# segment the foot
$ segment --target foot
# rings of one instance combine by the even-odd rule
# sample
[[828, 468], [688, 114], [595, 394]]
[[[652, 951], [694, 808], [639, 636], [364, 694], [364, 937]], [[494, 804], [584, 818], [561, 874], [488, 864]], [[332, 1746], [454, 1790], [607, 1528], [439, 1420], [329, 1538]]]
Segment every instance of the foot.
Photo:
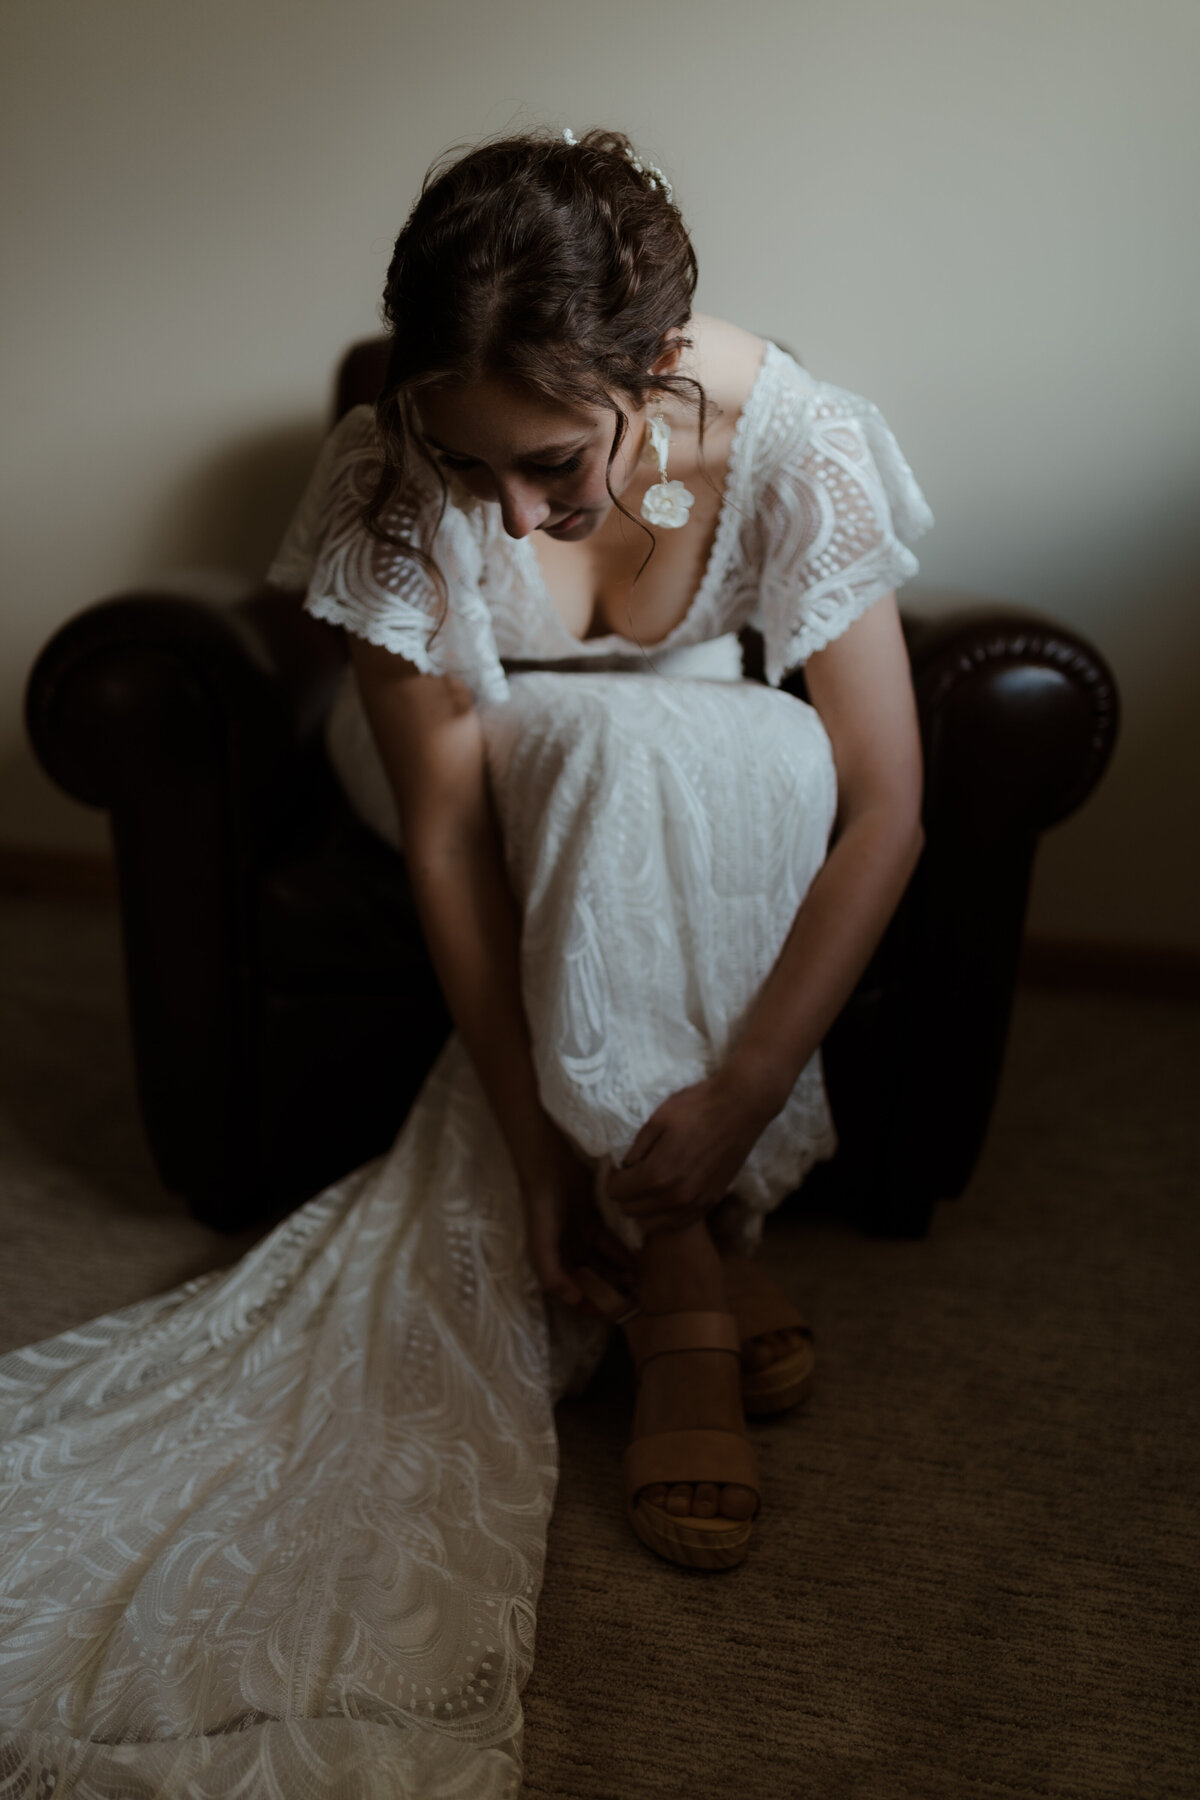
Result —
[[[728, 1251], [721, 1254], [722, 1267], [730, 1297], [731, 1309], [740, 1322], [752, 1315], [752, 1307], [755, 1301], [776, 1305], [787, 1302], [779, 1287], [760, 1265], [736, 1252]], [[810, 1334], [798, 1328], [772, 1329], [747, 1338], [743, 1331], [741, 1362], [745, 1374], [757, 1374], [796, 1352], [812, 1340]]]
[[[727, 1430], [745, 1436], [738, 1360], [724, 1351], [690, 1350], [653, 1357], [642, 1370], [631, 1436], [635, 1438], [666, 1431], [701, 1429]], [[648, 1242], [641, 1256], [652, 1261], [642, 1272], [642, 1312], [650, 1314], [695, 1311], [731, 1311], [718, 1256], [704, 1227], [698, 1233], [661, 1234]], [[740, 1484], [682, 1483], [653, 1485], [643, 1490], [643, 1499], [674, 1517], [750, 1519], [756, 1510], [755, 1491]]]

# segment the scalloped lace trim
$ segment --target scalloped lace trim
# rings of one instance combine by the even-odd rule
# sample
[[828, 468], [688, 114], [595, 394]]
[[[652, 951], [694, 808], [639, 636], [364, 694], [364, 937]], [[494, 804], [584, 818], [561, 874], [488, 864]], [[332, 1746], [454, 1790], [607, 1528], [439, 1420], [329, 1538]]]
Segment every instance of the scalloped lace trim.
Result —
[[424, 673], [437, 672], [428, 646], [432, 623], [422, 615], [408, 619], [394, 612], [384, 616], [370, 615], [341, 599], [326, 595], [306, 598], [303, 608], [313, 616], [344, 628], [374, 645], [385, 648], [412, 663]]
[[[876, 598], [916, 573], [918, 564], [909, 547], [932, 522], [927, 504], [881, 413], [863, 397], [813, 379], [770, 342], [734, 428], [720, 513], [705, 570], [684, 618], [654, 649], [669, 650], [735, 632], [750, 618], [764, 629], [767, 679], [774, 684], [851, 625]], [[640, 663], [644, 648], [615, 633], [581, 641], [569, 633], [547, 589], [530, 540], [509, 541], [498, 529], [494, 508], [475, 507], [469, 516], [451, 505], [443, 518], [435, 550], [451, 591], [450, 611], [430, 648], [437, 608], [434, 584], [409, 558], [366, 534], [360, 516], [378, 455], [370, 409], [357, 409], [331, 434], [291, 531], [272, 567], [272, 578], [290, 586], [308, 582], [307, 610], [436, 673], [453, 668], [481, 699], [502, 700], [507, 692], [500, 661], [605, 660], [623, 652]], [[431, 495], [417, 492], [388, 517], [392, 529], [415, 535], [430, 518]]]
[[860, 589], [839, 588], [824, 595], [806, 607], [804, 617], [785, 639], [767, 647], [764, 654], [764, 675], [769, 685], [776, 687], [814, 654], [839, 637], [880, 599], [897, 585], [897, 580], [882, 578]]

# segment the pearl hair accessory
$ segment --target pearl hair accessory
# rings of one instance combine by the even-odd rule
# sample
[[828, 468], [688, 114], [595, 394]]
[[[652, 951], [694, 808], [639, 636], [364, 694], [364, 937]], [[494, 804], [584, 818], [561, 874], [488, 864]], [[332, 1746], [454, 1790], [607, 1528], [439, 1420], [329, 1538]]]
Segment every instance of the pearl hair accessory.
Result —
[[639, 158], [631, 148], [626, 151], [627, 157], [638, 174], [644, 175], [651, 190], [656, 191], [660, 186], [669, 204], [673, 202], [673, 190], [662, 171], [654, 164]]
[[648, 490], [641, 504], [641, 514], [650, 524], [669, 529], [686, 526], [695, 497], [682, 482], [667, 478], [667, 462], [671, 432], [669, 424], [661, 411], [648, 418], [647, 425], [649, 445], [659, 465], [660, 481]]
[[[673, 203], [673, 189], [662, 171], [657, 165], [639, 158], [631, 147], [626, 150], [626, 155], [636, 172], [644, 177], [653, 192], [661, 188], [668, 203]], [[579, 142], [572, 129], [568, 127], [563, 130], [563, 140], [568, 146], [577, 147]]]
[[[671, 434], [670, 426], [661, 410], [647, 420], [648, 442], [659, 468], [660, 481], [648, 490], [641, 503], [641, 514], [648, 523], [667, 529], [677, 529], [686, 525], [696, 498], [681, 481], [667, 479], [667, 464]], [[655, 165], [639, 158], [631, 147], [625, 152], [635, 171], [644, 177], [653, 192], [661, 188], [668, 203], [673, 203], [673, 190], [661, 170]], [[572, 129], [568, 127], [563, 130], [563, 140], [569, 146], [577, 146], [578, 141]]]

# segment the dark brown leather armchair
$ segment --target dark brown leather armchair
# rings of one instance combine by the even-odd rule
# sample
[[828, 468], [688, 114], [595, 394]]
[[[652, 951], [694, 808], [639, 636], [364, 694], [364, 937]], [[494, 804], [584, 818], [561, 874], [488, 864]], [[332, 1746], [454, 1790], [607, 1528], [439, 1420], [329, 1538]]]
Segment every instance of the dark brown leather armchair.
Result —
[[[27, 686], [27, 727], [43, 767], [71, 796], [111, 812], [142, 1113], [162, 1181], [214, 1227], [236, 1229], [291, 1207], [389, 1145], [449, 1025], [418, 929], [401, 859], [357, 823], [332, 779], [321, 730], [346, 653], [341, 633], [304, 615], [296, 598], [249, 586], [235, 598], [225, 577], [213, 591], [128, 593], [87, 608], [58, 631], [39, 656]], [[878, 1232], [920, 1234], [936, 1201], [963, 1190], [983, 1142], [1001, 1067], [1032, 864], [1039, 834], [1078, 808], [1101, 776], [1116, 736], [1118, 701], [1110, 669], [1083, 638], [1030, 612], [974, 602], [922, 617], [906, 589], [903, 612], [926, 753], [926, 851], [885, 938], [824, 1046], [840, 1150], [804, 1187]], [[376, 391], [381, 345], [373, 340], [346, 355], [337, 381], [337, 415]]]

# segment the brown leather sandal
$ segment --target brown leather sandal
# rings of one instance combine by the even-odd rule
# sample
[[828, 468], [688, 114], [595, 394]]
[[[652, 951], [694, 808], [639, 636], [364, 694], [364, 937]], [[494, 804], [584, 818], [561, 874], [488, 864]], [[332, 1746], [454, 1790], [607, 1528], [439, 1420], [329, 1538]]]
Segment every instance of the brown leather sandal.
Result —
[[760, 1280], [748, 1280], [745, 1267], [738, 1259], [721, 1259], [731, 1311], [735, 1315], [742, 1345], [754, 1338], [779, 1329], [802, 1332], [806, 1342], [757, 1371], [742, 1370], [742, 1403], [748, 1416], [760, 1417], [781, 1413], [801, 1403], [810, 1394], [813, 1383], [815, 1359], [812, 1328], [782, 1292], [770, 1281], [771, 1292], [763, 1293]]
[[[623, 1466], [627, 1512], [635, 1533], [648, 1548], [666, 1559], [686, 1567], [720, 1569], [736, 1566], [747, 1554], [754, 1518], [746, 1519], [679, 1517], [647, 1501], [643, 1491], [653, 1485], [684, 1482], [745, 1485], [759, 1495], [755, 1458], [747, 1439], [736, 1431], [693, 1429], [650, 1434], [633, 1440], [625, 1451]], [[624, 1327], [638, 1376], [653, 1357], [689, 1350], [721, 1350], [740, 1358], [740, 1337], [732, 1315], [718, 1312], [681, 1312], [661, 1315], [638, 1314], [625, 1320]]]
[[[763, 1417], [787, 1411], [807, 1398], [812, 1389], [815, 1360], [811, 1326], [772, 1281], [772, 1292], [763, 1294], [760, 1283], [747, 1283], [744, 1266], [735, 1260], [722, 1258], [731, 1315], [736, 1319], [740, 1348], [755, 1337], [774, 1330], [789, 1329], [803, 1333], [806, 1341], [795, 1350], [757, 1371], [741, 1370], [743, 1408], [748, 1417]], [[592, 1269], [577, 1269], [576, 1276], [598, 1315], [621, 1327], [640, 1313], [636, 1299], [612, 1285]]]

